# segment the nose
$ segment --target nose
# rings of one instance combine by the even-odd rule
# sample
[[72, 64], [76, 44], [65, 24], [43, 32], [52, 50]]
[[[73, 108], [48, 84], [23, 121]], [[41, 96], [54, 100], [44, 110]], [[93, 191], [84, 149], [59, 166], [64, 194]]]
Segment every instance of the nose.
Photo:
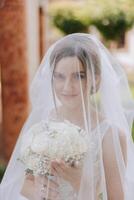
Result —
[[67, 92], [67, 94], [72, 92], [73, 88], [72, 80], [69, 78], [67, 78], [64, 83], [63, 90], [63, 91], [66, 95]]

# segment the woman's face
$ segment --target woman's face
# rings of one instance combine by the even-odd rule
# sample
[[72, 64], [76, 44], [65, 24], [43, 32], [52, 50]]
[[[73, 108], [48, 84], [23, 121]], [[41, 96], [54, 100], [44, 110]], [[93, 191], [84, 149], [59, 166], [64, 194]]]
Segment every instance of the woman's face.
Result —
[[56, 65], [53, 76], [53, 85], [57, 98], [59, 99], [63, 106], [67, 107], [68, 108], [76, 108], [81, 105], [82, 105], [82, 92], [83, 94], [84, 99], [86, 95], [86, 71], [83, 66], [82, 64], [76, 56], [73, 57], [66, 57], [61, 59]]

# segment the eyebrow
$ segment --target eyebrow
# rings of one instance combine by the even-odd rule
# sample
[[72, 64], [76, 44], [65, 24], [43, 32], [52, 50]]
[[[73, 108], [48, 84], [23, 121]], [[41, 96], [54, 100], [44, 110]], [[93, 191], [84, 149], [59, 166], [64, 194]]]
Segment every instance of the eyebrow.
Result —
[[87, 72], [83, 71], [79, 71], [81, 72], [74, 72], [77, 73], [84, 73], [85, 74]]
[[[78, 72], [73, 72], [72, 74], [80, 73], [81, 74], [86, 74], [86, 72], [82, 71]], [[61, 74], [63, 73], [59, 72], [53, 71], [55, 72], [54, 73]]]

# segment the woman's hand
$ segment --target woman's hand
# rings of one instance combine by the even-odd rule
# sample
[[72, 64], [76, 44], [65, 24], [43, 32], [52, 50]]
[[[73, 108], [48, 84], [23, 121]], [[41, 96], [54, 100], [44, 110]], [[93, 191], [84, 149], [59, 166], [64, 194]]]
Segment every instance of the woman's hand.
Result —
[[55, 174], [53, 175], [61, 177], [65, 180], [69, 182], [76, 191], [77, 193], [79, 190], [81, 178], [82, 169], [79, 167], [74, 166], [70, 166], [67, 164], [62, 160], [55, 160], [51, 162], [51, 166], [52, 174]]
[[35, 184], [38, 186], [36, 187], [40, 194], [41, 199], [46, 199], [53, 200], [57, 199], [59, 195], [58, 188], [59, 186], [57, 182], [53, 180], [46, 177], [47, 176], [43, 177], [39, 176], [35, 178], [36, 180], [35, 179]]
[[51, 180], [47, 180], [49, 179], [46, 177], [40, 176], [34, 177], [33, 175], [27, 174], [25, 179], [24, 182], [21, 192], [21, 194], [30, 200], [35, 200], [40, 199], [42, 200], [46, 198], [50, 200], [54, 200], [58, 199], [59, 194], [58, 191], [58, 185], [55, 181]]

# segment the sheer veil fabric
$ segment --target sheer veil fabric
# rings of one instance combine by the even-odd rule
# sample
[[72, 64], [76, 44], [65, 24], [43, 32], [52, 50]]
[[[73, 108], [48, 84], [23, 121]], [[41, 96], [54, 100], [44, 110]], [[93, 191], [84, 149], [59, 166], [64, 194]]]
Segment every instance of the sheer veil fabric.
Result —
[[[36, 177], [32, 180], [34, 185], [34, 190], [32, 191], [33, 199], [21, 193], [25, 181], [26, 175], [25, 167], [19, 160], [22, 144], [22, 138], [26, 140], [30, 137], [28, 130], [35, 124], [41, 121], [64, 122], [66, 121], [77, 126], [82, 130], [84, 130], [88, 139], [88, 150], [81, 168], [81, 176], [79, 189], [76, 191], [70, 182], [61, 177], [56, 178], [61, 188], [57, 199], [62, 200], [102, 200], [115, 199], [134, 200], [134, 146], [132, 138], [132, 125], [134, 114], [134, 102], [132, 98], [127, 78], [123, 69], [98, 39], [94, 35], [80, 33], [76, 33], [64, 37], [51, 46], [44, 57], [34, 78], [30, 88], [30, 95], [32, 107], [30, 114], [23, 127], [20, 134], [3, 179], [0, 186], [0, 200], [22, 200], [31, 199], [35, 200], [52, 199], [54, 198], [48, 198], [48, 189], [42, 198], [41, 193], [41, 184], [39, 185]], [[76, 168], [80, 166], [72, 166], [72, 168]], [[120, 193], [122, 193], [122, 198], [120, 198]], [[30, 194], [30, 187], [28, 186]], [[117, 192], [116, 188], [119, 188]]]

